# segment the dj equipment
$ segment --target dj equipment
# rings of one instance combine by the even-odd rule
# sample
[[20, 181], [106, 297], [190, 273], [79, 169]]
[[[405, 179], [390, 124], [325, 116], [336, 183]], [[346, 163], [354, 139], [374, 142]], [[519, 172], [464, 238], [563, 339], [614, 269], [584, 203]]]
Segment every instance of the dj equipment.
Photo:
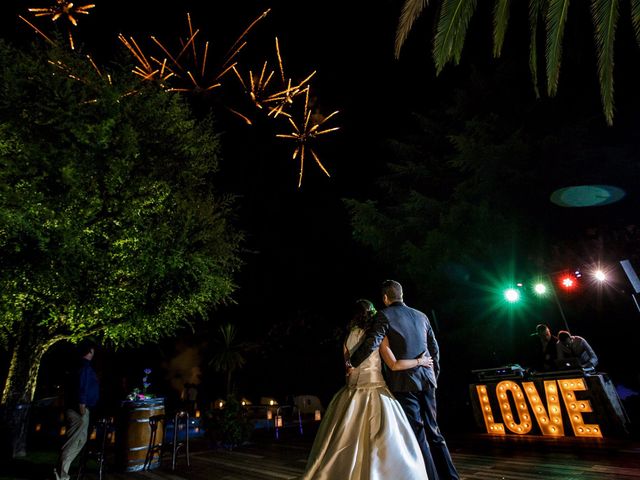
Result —
[[533, 372], [531, 375], [532, 378], [564, 378], [572, 376], [581, 377], [587, 374], [585, 370], [581, 369], [571, 369], [567, 370], [555, 371]]
[[526, 370], [517, 364], [511, 364], [509, 365], [486, 369], [482, 369], [472, 370], [471, 373], [474, 374], [479, 381], [509, 379], [519, 379], [524, 377]]

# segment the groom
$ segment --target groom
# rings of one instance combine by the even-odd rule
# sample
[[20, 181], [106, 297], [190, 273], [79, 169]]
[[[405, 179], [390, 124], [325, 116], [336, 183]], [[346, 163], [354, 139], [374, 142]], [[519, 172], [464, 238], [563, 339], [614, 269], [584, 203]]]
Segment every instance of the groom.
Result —
[[385, 370], [385, 375], [388, 386], [403, 408], [413, 429], [422, 452], [429, 480], [446, 479], [458, 480], [459, 476], [454, 465], [444, 438], [439, 429], [436, 417], [436, 397], [437, 377], [439, 373], [439, 348], [429, 321], [424, 313], [406, 306], [403, 302], [403, 294], [401, 284], [392, 280], [386, 280], [381, 287], [385, 308], [378, 312], [371, 328], [367, 330], [365, 340], [351, 356], [350, 362], [355, 368], [378, 348], [384, 337], [388, 337], [391, 349], [398, 359], [411, 359], [420, 357], [423, 353], [433, 358], [433, 367], [394, 371]]

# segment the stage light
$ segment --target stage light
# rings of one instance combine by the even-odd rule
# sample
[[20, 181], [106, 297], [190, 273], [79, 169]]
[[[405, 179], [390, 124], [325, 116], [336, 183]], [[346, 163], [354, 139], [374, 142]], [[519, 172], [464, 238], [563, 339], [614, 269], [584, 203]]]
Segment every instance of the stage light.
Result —
[[594, 273], [594, 277], [599, 281], [602, 282], [606, 281], [606, 275], [603, 271], [599, 270], [598, 270]]
[[509, 288], [504, 291], [504, 297], [508, 303], [515, 303], [519, 301], [520, 299], [520, 293], [517, 289], [513, 288]]
[[577, 286], [577, 277], [574, 275], [570, 274], [566, 274], [562, 276], [561, 276], [559, 280], [560, 285], [564, 290], [569, 291], [574, 290]]
[[543, 283], [536, 283], [534, 286], [534, 292], [539, 295], [545, 295], [547, 292], [547, 286]]

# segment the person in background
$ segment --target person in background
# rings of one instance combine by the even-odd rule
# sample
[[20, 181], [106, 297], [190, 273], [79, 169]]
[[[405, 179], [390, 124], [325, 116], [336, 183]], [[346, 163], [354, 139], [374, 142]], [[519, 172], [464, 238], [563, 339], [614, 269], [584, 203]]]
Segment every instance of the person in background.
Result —
[[563, 330], [558, 332], [558, 358], [560, 359], [577, 358], [582, 368], [586, 370], [594, 370], [598, 363], [598, 358], [594, 351], [587, 341], [582, 337], [576, 335], [572, 335], [567, 331]]
[[195, 412], [197, 407], [197, 403], [198, 388], [196, 384], [192, 383], [185, 383], [181, 396], [185, 410], [189, 413], [190, 416], [195, 416]]
[[544, 324], [537, 324], [535, 332], [530, 335], [533, 336], [537, 336], [540, 341], [541, 353], [540, 360], [536, 362], [536, 367], [544, 371], [554, 370], [556, 367], [556, 361], [558, 357], [558, 338], [552, 335], [548, 325]]
[[67, 424], [66, 433], [66, 440], [62, 447], [58, 463], [58, 469], [54, 469], [54, 473], [57, 480], [70, 480], [69, 470], [72, 463], [81, 451], [87, 440], [90, 421], [90, 410], [96, 406], [99, 398], [99, 385], [97, 376], [91, 364], [95, 353], [96, 345], [88, 340], [79, 345], [80, 365], [72, 372], [65, 389], [65, 412]]

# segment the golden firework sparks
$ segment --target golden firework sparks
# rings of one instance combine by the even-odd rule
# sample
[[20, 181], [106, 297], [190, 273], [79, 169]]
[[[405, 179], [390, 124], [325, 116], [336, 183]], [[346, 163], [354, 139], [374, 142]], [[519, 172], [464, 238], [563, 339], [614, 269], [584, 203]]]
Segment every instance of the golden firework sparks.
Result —
[[84, 79], [77, 74], [66, 64], [60, 60], [48, 60], [48, 63], [53, 66], [62, 71], [70, 78], [85, 84], [88, 84]]
[[[27, 9], [36, 17], [50, 17], [54, 23], [61, 18], [66, 19], [71, 26], [77, 26], [78, 22], [75, 16], [82, 15], [88, 15], [90, 9], [94, 8], [96, 4], [89, 4], [78, 6], [71, 2], [66, 0], [55, 0], [54, 6], [46, 7], [33, 7]], [[46, 35], [37, 27], [20, 15], [19, 17], [46, 39], [50, 41]], [[72, 33], [70, 28], [68, 28], [68, 34], [69, 44], [72, 50], [76, 49]]]
[[248, 80], [246, 83], [235, 66], [231, 67], [233, 71], [242, 85], [246, 93], [257, 108], [262, 109], [263, 107], [263, 102], [270, 96], [265, 93], [275, 72], [273, 70], [267, 73], [267, 68], [268, 62], [265, 61], [259, 76], [253, 73], [253, 71], [249, 70], [248, 75]]
[[21, 15], [18, 15], [18, 17], [34, 30], [37, 34], [41, 36], [48, 42], [53, 45], [56, 43], [47, 36], [47, 35]]
[[267, 16], [271, 10], [271, 7], [264, 11], [264, 12], [251, 22], [251, 23], [242, 33], [236, 40], [227, 53], [223, 65], [223, 69], [226, 69], [230, 65], [241, 49], [245, 46], [247, 42], [240, 43], [259, 21], [263, 20]]
[[[153, 35], [149, 37], [164, 56], [162, 59], [152, 55], [147, 55], [132, 36], [128, 38], [119, 33], [118, 38], [129, 51], [137, 62], [132, 72], [145, 80], [158, 80], [163, 87], [170, 91], [193, 91], [209, 90], [218, 87], [220, 83], [213, 83], [203, 88], [203, 79], [206, 73], [206, 65], [209, 47], [209, 42], [205, 42], [203, 56], [199, 59], [196, 47], [196, 40], [199, 30], [194, 31], [189, 13], [187, 13], [187, 19], [189, 34], [186, 40], [180, 39], [181, 49], [175, 56], [162, 42]], [[201, 63], [197, 78], [181, 61], [181, 57], [188, 51], [193, 53], [190, 57], [192, 63], [191, 67], [196, 67]], [[166, 82], [173, 77], [177, 82], [188, 80], [187, 86], [169, 87]]]
[[306, 88], [308, 88], [308, 83], [315, 74], [316, 72], [314, 71], [297, 85], [292, 85], [292, 79], [287, 80], [287, 85], [285, 89], [271, 95], [265, 99], [265, 103], [275, 103], [275, 106], [271, 107], [268, 115], [273, 115], [274, 118], [283, 113], [288, 116], [288, 114], [283, 110], [293, 104], [294, 98], [298, 95], [304, 93]]
[[274, 118], [283, 113], [288, 116], [284, 110], [286, 108], [292, 105], [294, 97], [304, 92], [304, 88], [315, 74], [315, 71], [297, 85], [292, 85], [292, 78], [286, 79], [284, 69], [278, 38], [276, 36], [275, 43], [276, 53], [283, 90], [282, 90], [271, 95], [265, 99], [265, 103], [273, 104], [269, 111], [269, 115], [273, 115]]
[[[209, 51], [209, 42], [205, 41], [202, 50], [202, 56], [198, 55], [199, 48], [195, 45], [200, 30], [194, 30], [192, 24], [190, 14], [187, 12], [187, 19], [189, 34], [186, 40], [180, 39], [181, 49], [177, 55], [172, 55], [167, 47], [159, 40], [154, 36], [150, 36], [151, 40], [155, 43], [166, 56], [162, 62], [152, 56], [151, 58], [155, 63], [162, 66], [172, 72], [176, 79], [189, 80], [188, 85], [169, 88], [169, 91], [177, 91], [181, 92], [194, 91], [196, 92], [209, 91], [222, 85], [219, 81], [220, 74], [213, 79], [213, 83], [208, 83], [206, 68]], [[168, 67], [166, 58], [167, 57], [172, 65]], [[182, 57], [187, 58], [183, 64]], [[187, 66], [186, 62], [190, 62]]]
[[103, 75], [102, 71], [100, 69], [91, 56], [91, 55], [87, 54], [86, 57], [89, 62], [96, 72], [100, 78], [105, 79], [106, 77], [107, 82], [111, 85], [113, 85], [112, 80], [112, 78], [110, 74]]
[[[80, 69], [72, 67], [59, 59], [48, 59], [47, 63], [60, 71], [69, 78], [90, 87], [95, 86], [88, 74], [91, 73]], [[98, 65], [89, 54], [85, 55], [87, 61], [99, 78], [106, 82], [109, 86], [113, 87], [114, 85], [111, 74], [102, 71]], [[94, 104], [100, 102], [99, 97], [82, 100], [78, 98], [79, 104]], [[129, 96], [138, 92], [135, 90], [130, 90], [119, 94], [120, 98]], [[78, 69], [83, 71], [83, 73], [79, 73]]]
[[[75, 81], [82, 83], [86, 85], [90, 85], [90, 82], [89, 82], [65, 63], [60, 60], [48, 60], [48, 63], [54, 67], [60, 70], [69, 78]], [[98, 103], [98, 98], [90, 98], [92, 99], [79, 100], [79, 104], [93, 104]], [[87, 57], [90, 63], [94, 68], [100, 77], [104, 78], [101, 72], [91, 58], [87, 54]], [[111, 86], [111, 80], [110, 76], [107, 76], [108, 81]]]
[[[232, 69], [243, 88], [245, 93], [250, 100], [252, 104], [260, 110], [264, 108], [266, 103], [271, 96], [267, 91], [272, 78], [275, 72], [272, 70], [267, 73], [267, 68], [268, 62], [265, 61], [259, 76], [249, 69], [246, 81], [234, 65]], [[246, 115], [242, 114], [235, 109], [227, 108], [232, 112], [244, 120], [247, 124], [252, 125], [253, 123]]]
[[175, 74], [166, 67], [166, 59], [160, 62], [159, 69], [152, 65], [152, 61], [157, 64], [159, 62], [154, 58], [148, 59], [133, 37], [130, 37], [128, 41], [122, 34], [118, 34], [118, 38], [129, 51], [137, 61], [139, 63], [133, 68], [133, 73], [145, 80], [158, 79], [162, 85], [172, 76]]
[[91, 12], [87, 10], [94, 8], [96, 4], [89, 4], [81, 6], [77, 6], [72, 2], [65, 0], [56, 0], [54, 5], [46, 8], [29, 8], [28, 10], [33, 13], [36, 17], [45, 16], [50, 16], [52, 21], [56, 21], [60, 18], [66, 18], [73, 26], [77, 26], [77, 21], [74, 15], [87, 15]]
[[[62, 71], [70, 78], [80, 82], [88, 85], [90, 82], [75, 71], [69, 66], [65, 63], [58, 59], [59, 60], [48, 60], [49, 64]], [[109, 85], [113, 85], [112, 79], [110, 74], [103, 74], [103, 73], [90, 55], [86, 55], [87, 60], [97, 74], [101, 79], [106, 80]]]
[[[137, 64], [133, 72], [144, 80], [157, 80], [170, 91], [185, 92], [206, 92], [221, 86], [221, 79], [238, 65], [234, 60], [247, 42], [243, 40], [252, 28], [270, 12], [269, 8], [255, 19], [244, 31], [231, 47], [217, 73], [212, 74], [208, 72], [210, 49], [210, 43], [206, 41], [199, 42], [202, 36], [201, 31], [194, 27], [190, 14], [187, 12], [187, 37], [178, 39], [179, 49], [173, 50], [164, 42], [152, 35], [149, 37], [155, 49], [160, 53], [156, 56], [146, 55], [133, 37], [125, 38], [121, 33], [118, 37], [135, 59]], [[168, 80], [173, 84], [168, 86]]]
[[321, 130], [320, 127], [339, 112], [336, 111], [325, 117], [321, 115], [313, 115], [309, 107], [309, 97], [310, 87], [308, 86], [304, 89], [305, 97], [305, 102], [302, 117], [302, 121], [298, 123], [291, 117], [287, 118], [293, 130], [290, 134], [276, 134], [276, 137], [292, 140], [296, 143], [292, 157], [293, 161], [298, 157], [300, 166], [298, 179], [298, 187], [301, 187], [304, 170], [304, 163], [306, 150], [308, 150], [320, 168], [326, 175], [330, 177], [329, 172], [322, 163], [314, 150], [308, 144], [308, 142], [322, 135], [338, 130], [340, 127], [335, 127]]
[[242, 119], [246, 124], [250, 126], [254, 124], [253, 123], [250, 118], [249, 118], [245, 115], [230, 107], [226, 107], [228, 110], [234, 114]]
[[[259, 75], [252, 70], [249, 70], [247, 76], [243, 78], [237, 67], [231, 67], [247, 95], [255, 106], [259, 109], [267, 108], [268, 112], [267, 115], [276, 118], [281, 114], [287, 117], [291, 116], [286, 110], [293, 106], [294, 98], [304, 92], [305, 87], [309, 85], [309, 82], [316, 72], [314, 71], [298, 84], [293, 84], [292, 78], [286, 79], [278, 40], [276, 36], [275, 40], [277, 61], [282, 85], [275, 93], [271, 87], [271, 81], [275, 73], [273, 70], [268, 70], [268, 61], [264, 62], [262, 69]], [[240, 115], [246, 121], [246, 115]], [[234, 110], [231, 111], [238, 113]]]

